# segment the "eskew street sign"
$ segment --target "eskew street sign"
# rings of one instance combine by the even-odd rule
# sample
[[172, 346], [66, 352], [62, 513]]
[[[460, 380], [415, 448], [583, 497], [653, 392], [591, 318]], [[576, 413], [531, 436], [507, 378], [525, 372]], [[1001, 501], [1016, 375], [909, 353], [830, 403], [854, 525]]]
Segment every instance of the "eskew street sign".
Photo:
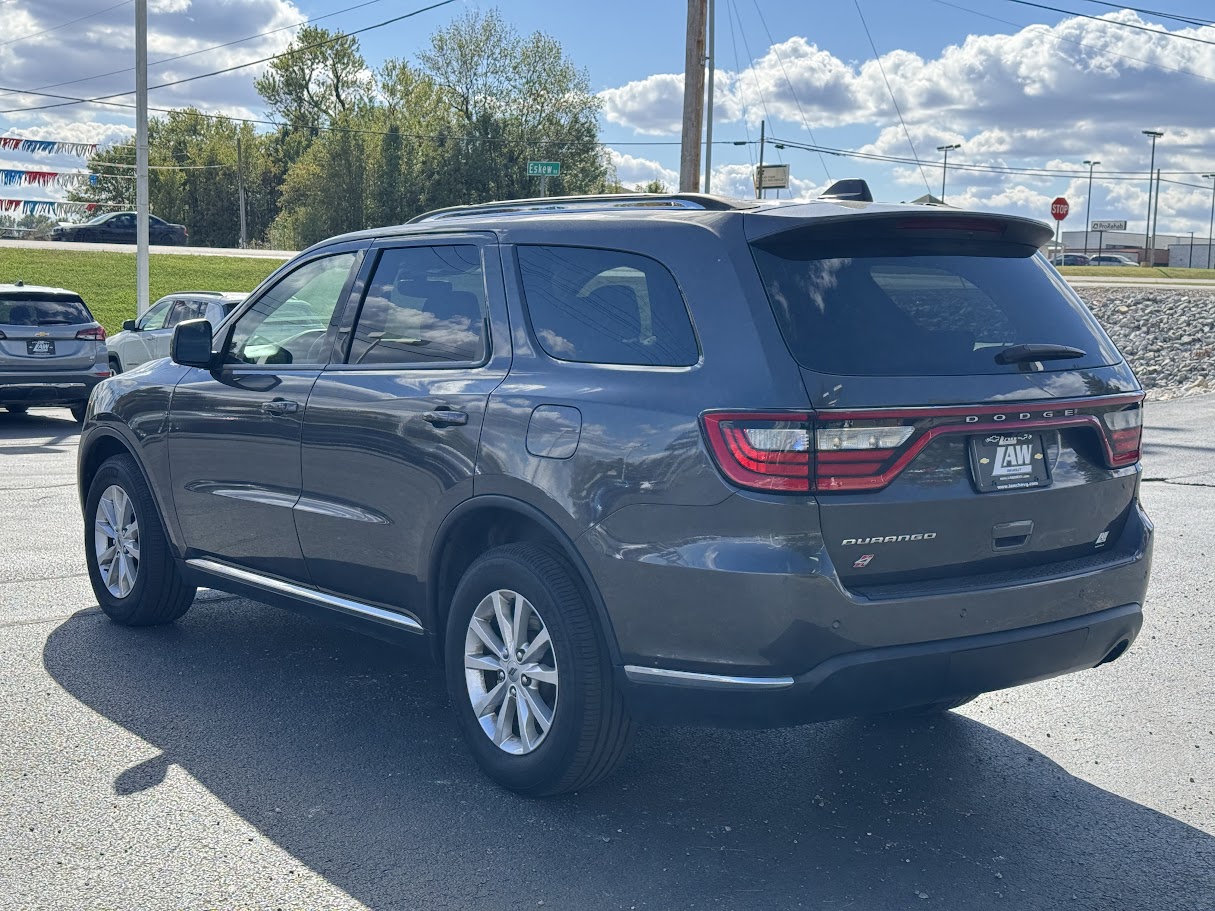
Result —
[[560, 175], [561, 164], [558, 162], [527, 161], [527, 176], [544, 177], [556, 177]]

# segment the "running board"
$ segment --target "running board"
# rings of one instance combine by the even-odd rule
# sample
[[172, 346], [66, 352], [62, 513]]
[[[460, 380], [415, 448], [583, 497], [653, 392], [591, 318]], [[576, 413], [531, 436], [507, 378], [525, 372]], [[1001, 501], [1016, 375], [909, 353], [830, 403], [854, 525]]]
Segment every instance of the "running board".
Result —
[[424, 632], [422, 625], [413, 617], [322, 592], [306, 587], [206, 559], [188, 559], [186, 565], [213, 575], [244, 583], [278, 594], [285, 595], [328, 608], [349, 615], [418, 633]]

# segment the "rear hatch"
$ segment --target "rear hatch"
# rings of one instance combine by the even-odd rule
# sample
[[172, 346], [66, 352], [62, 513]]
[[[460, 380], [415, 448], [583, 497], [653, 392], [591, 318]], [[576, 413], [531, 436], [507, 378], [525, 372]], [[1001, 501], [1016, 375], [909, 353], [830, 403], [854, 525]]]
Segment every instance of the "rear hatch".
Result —
[[19, 290], [0, 293], [0, 371], [41, 373], [52, 372], [90, 371], [98, 359], [99, 347], [103, 346], [105, 334], [80, 297], [75, 294]]
[[755, 218], [750, 240], [757, 269], [787, 345], [800, 365], [811, 401], [804, 437], [757, 434], [758, 443], [782, 445], [804, 438], [810, 491], [817, 493], [826, 545], [845, 585], [859, 587], [981, 574], [1085, 557], [1116, 546], [1134, 501], [1142, 410], [1137, 384], [1115, 347], [1083, 304], [1037, 251], [1051, 230], [1038, 222], [1000, 216], [898, 211], [813, 219]]

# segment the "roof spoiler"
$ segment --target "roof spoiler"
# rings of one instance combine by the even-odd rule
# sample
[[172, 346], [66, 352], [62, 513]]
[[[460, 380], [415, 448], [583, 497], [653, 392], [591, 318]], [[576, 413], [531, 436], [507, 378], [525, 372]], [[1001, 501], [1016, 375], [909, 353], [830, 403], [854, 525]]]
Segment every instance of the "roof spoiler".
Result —
[[826, 200], [842, 200], [860, 202], [873, 202], [874, 198], [866, 180], [859, 178], [846, 178], [834, 182], [818, 198]]

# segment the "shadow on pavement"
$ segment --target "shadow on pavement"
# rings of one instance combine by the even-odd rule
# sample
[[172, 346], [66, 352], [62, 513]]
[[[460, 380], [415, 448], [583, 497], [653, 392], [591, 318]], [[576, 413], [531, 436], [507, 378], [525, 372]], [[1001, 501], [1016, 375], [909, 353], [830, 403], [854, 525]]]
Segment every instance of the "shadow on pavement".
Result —
[[629, 761], [613, 778], [589, 792], [551, 801], [526, 801], [498, 789], [480, 777], [456, 735], [438, 671], [406, 661], [394, 647], [245, 601], [202, 602], [174, 628], [123, 630], [94, 613], [76, 615], [54, 630], [44, 649], [44, 667], [74, 698], [163, 751], [130, 769], [113, 769], [115, 799], [159, 786], [171, 764], [179, 765], [240, 816], [324, 878], [371, 908], [897, 908], [1210, 908], [1215, 894], [1215, 837], [1076, 778], [1035, 750], [981, 723], [956, 715], [916, 724], [844, 722], [772, 732], [643, 729]]
[[[18, 414], [0, 410], [0, 452], [7, 455], [30, 454], [46, 454], [69, 451], [69, 445], [74, 445], [80, 426], [66, 408], [45, 408]], [[37, 440], [27, 445], [19, 445], [24, 442]], [[17, 445], [9, 444], [15, 440]]]

